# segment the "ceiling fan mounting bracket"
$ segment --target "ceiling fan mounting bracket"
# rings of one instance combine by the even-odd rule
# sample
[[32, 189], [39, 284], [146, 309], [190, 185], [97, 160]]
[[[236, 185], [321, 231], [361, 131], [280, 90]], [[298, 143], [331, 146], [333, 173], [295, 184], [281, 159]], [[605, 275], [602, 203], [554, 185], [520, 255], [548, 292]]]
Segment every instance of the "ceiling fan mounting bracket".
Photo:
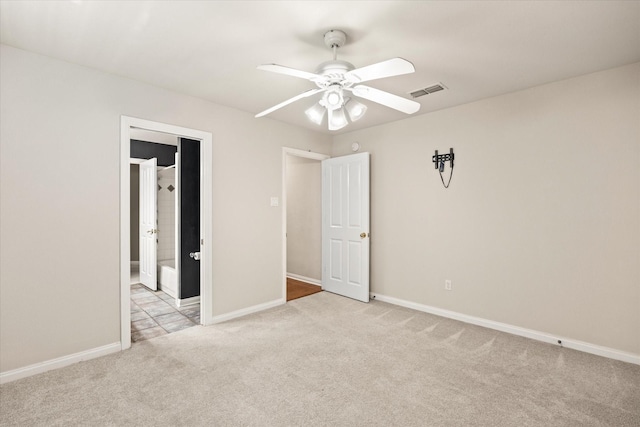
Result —
[[337, 83], [344, 86], [344, 75], [348, 72], [354, 70], [355, 66], [349, 62], [337, 59], [337, 49], [343, 46], [346, 42], [346, 33], [340, 30], [334, 30], [327, 31], [324, 35], [324, 40], [325, 44], [328, 48], [333, 50], [334, 55], [333, 60], [324, 62], [319, 65], [316, 70], [316, 74], [321, 75], [325, 77], [322, 82], [316, 81], [316, 84], [320, 87], [328, 87]]
[[325, 44], [329, 49], [333, 49], [334, 47], [339, 48], [343, 46], [346, 42], [346, 33], [340, 30], [331, 30], [324, 34], [324, 40]]

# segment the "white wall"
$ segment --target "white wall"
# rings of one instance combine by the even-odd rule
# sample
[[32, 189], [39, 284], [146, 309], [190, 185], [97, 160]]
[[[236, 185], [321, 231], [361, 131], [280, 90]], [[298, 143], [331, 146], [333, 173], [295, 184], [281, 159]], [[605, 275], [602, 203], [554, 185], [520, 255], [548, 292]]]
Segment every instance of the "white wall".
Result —
[[249, 114], [133, 81], [2, 45], [0, 52], [0, 151], [0, 236], [0, 371], [7, 371], [120, 341], [119, 284], [119, 242], [120, 116], [125, 115], [211, 132], [213, 136], [213, 236], [213, 316], [282, 298], [281, 210], [270, 206], [270, 197], [282, 195], [281, 164], [282, 146], [327, 153], [330, 148], [330, 137], [280, 123], [267, 118], [255, 119]]
[[287, 272], [300, 276], [321, 281], [322, 247], [321, 236], [322, 232], [321, 161], [289, 155], [287, 155], [287, 177]]
[[[333, 155], [348, 154], [351, 142], [357, 141], [372, 154], [372, 179], [371, 285], [376, 293], [629, 352], [640, 355], [640, 63], [546, 85], [335, 137]], [[444, 189], [431, 161], [434, 150], [448, 151], [451, 146], [455, 149], [456, 163], [450, 189]], [[452, 279], [453, 291], [444, 291], [444, 279]]]

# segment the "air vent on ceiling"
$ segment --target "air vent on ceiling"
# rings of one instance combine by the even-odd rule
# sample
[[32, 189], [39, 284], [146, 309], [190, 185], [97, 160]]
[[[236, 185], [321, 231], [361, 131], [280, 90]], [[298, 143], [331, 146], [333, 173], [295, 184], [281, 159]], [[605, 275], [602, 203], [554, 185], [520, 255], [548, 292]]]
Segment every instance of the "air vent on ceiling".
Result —
[[410, 95], [414, 98], [415, 98], [430, 94], [446, 89], [446, 88], [443, 84], [439, 83], [436, 84], [422, 89], [420, 89], [410, 92]]

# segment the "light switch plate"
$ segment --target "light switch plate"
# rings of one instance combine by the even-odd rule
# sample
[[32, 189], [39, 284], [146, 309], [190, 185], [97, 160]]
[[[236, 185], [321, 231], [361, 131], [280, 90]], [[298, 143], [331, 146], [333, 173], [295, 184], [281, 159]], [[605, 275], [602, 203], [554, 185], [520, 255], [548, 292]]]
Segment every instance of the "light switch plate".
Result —
[[271, 197], [270, 204], [271, 207], [278, 207], [279, 205], [279, 198], [277, 197]]

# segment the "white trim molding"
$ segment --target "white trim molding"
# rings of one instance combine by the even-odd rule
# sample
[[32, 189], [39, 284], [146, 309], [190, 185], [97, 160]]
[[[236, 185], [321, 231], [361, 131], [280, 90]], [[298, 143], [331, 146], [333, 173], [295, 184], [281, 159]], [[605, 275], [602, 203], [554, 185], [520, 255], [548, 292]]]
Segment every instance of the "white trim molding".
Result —
[[249, 307], [213, 317], [209, 319], [206, 323], [208, 325], [224, 322], [230, 320], [241, 317], [258, 312], [282, 305], [286, 303], [286, 299], [283, 298]]
[[600, 356], [633, 364], [640, 365], [640, 355], [568, 338], [557, 336], [542, 332], [464, 314], [439, 308], [374, 293], [370, 293], [370, 298], [380, 301], [455, 320], [528, 338], [535, 340], [568, 348]]
[[293, 273], [289, 273], [287, 272], [285, 277], [290, 278], [299, 281], [318, 286], [322, 286], [322, 284], [321, 280], [311, 278], [304, 276], [298, 275]]
[[45, 372], [55, 369], [62, 368], [76, 363], [93, 359], [121, 351], [121, 342], [114, 343], [88, 350], [46, 361], [34, 364], [13, 370], [0, 373], [0, 384], [3, 384]]
[[190, 305], [196, 304], [200, 302], [200, 296], [194, 296], [196, 297], [192, 297], [183, 299], [176, 299], [176, 306], [179, 307], [184, 307]]

